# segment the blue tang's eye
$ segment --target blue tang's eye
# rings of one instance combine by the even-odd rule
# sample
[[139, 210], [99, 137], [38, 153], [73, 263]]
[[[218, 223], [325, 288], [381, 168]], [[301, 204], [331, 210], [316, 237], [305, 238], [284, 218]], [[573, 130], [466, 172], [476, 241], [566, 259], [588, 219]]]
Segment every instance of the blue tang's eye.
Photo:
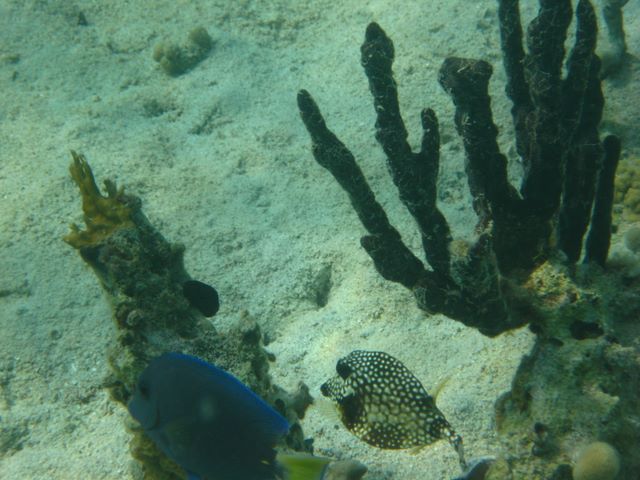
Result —
[[143, 398], [148, 400], [149, 399], [150, 391], [149, 387], [146, 382], [145, 382], [140, 381], [137, 387], [138, 391]]

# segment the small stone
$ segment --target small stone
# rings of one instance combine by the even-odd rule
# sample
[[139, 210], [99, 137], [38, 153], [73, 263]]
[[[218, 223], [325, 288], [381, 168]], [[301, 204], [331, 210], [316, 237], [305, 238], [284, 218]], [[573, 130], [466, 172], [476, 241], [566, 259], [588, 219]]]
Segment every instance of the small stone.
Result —
[[603, 442], [594, 442], [587, 446], [580, 452], [573, 469], [573, 476], [574, 480], [614, 480], [620, 470], [620, 460], [618, 452], [610, 444]]

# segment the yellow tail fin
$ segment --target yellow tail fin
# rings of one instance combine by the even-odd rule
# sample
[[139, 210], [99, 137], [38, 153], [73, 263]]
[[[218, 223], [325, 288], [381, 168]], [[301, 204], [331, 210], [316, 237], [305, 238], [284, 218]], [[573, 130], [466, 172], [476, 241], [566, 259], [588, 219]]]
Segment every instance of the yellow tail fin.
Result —
[[278, 453], [277, 460], [284, 468], [285, 474], [285, 480], [321, 480], [331, 459], [324, 457], [318, 457], [306, 454], [296, 454]]

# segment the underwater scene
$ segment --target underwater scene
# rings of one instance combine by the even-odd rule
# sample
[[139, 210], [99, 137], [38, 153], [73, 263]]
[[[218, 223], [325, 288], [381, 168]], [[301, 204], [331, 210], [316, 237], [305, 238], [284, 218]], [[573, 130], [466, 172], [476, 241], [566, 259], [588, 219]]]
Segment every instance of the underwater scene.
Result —
[[639, 480], [640, 476], [640, 4], [639, 0], [350, 0], [124, 1], [0, 0], [0, 479], [273, 480]]

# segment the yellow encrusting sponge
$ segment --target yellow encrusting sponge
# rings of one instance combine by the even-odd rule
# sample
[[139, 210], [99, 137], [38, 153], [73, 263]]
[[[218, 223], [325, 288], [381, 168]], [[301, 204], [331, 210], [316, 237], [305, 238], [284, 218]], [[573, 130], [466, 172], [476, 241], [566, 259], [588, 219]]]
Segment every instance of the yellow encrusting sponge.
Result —
[[82, 198], [82, 205], [86, 230], [82, 230], [75, 224], [71, 224], [71, 232], [64, 237], [65, 241], [76, 249], [89, 246], [94, 246], [107, 237], [115, 230], [124, 226], [133, 225], [132, 218], [132, 208], [125, 200], [124, 189], [118, 189], [113, 181], [108, 180], [104, 181], [107, 196], [102, 195], [96, 183], [90, 167], [83, 155], [71, 150], [73, 161], [70, 167], [70, 174], [80, 190]]

